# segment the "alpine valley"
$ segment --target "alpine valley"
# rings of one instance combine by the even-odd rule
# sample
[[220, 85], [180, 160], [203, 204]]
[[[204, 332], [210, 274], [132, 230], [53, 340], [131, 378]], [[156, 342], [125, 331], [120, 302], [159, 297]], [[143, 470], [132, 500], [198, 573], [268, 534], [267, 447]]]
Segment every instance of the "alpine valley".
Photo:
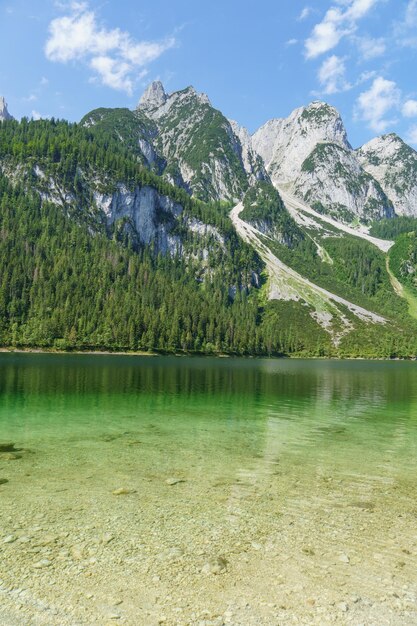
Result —
[[14, 120], [0, 97], [0, 344], [5, 347], [219, 354], [413, 358], [417, 355], [417, 153], [395, 134], [383, 135], [356, 150], [350, 145], [342, 119], [334, 107], [317, 101], [294, 111], [287, 119], [271, 119], [252, 135], [213, 107], [208, 97], [191, 87], [168, 95], [160, 82], [154, 82], [146, 89], [135, 110], [99, 108], [86, 114], [78, 124], [57, 120]]

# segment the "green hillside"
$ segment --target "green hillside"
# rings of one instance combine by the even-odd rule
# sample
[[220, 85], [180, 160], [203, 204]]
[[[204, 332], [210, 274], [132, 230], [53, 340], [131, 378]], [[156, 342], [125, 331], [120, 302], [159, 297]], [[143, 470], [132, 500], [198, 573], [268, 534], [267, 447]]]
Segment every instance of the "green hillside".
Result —
[[[260, 355], [343, 356], [413, 356], [417, 351], [417, 326], [407, 314], [407, 305], [391, 288], [383, 254], [355, 237], [313, 237], [314, 233], [297, 225], [288, 213], [278, 193], [267, 183], [259, 183], [246, 194], [243, 218], [261, 228], [269, 247], [282, 261], [316, 283], [352, 299], [356, 303], [385, 315], [390, 322], [382, 326], [363, 322], [345, 311], [353, 329], [337, 342], [315, 319], [314, 309], [295, 301], [268, 300], [268, 275], [256, 249], [241, 240], [230, 221], [226, 203], [205, 203], [194, 199], [144, 166], [129, 143], [130, 123], [137, 123], [126, 110], [125, 141], [110, 131], [56, 120], [2, 122], [0, 129], [0, 345], [72, 350], [98, 349]], [[157, 204], [150, 223], [154, 239], [145, 245], [134, 218], [111, 209], [123, 190], [128, 199], [148, 190]], [[405, 258], [414, 262], [413, 241], [400, 238], [392, 255], [393, 272], [400, 276]], [[163, 255], [157, 245], [161, 232], [171, 245]], [[318, 255], [317, 243], [327, 250], [327, 258]], [[104, 211], [97, 197], [109, 198]], [[150, 208], [139, 203], [138, 212]]]

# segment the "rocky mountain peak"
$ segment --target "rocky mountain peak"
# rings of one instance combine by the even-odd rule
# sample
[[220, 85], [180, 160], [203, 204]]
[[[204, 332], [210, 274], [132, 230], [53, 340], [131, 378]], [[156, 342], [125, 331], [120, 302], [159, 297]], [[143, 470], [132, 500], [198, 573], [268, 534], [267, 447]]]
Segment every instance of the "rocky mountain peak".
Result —
[[376, 137], [372, 139], [361, 147], [358, 151], [358, 153], [362, 153], [374, 151], [376, 149], [382, 149], [390, 145], [396, 145], [398, 146], [404, 143], [399, 136], [395, 133], [391, 133]]
[[384, 163], [399, 168], [404, 166], [404, 161], [417, 161], [417, 153], [395, 133], [390, 133], [372, 139], [357, 150], [357, 154], [360, 160], [367, 165], [375, 166]]
[[402, 142], [402, 139], [394, 132], [387, 134], [381, 136], [380, 138], [383, 140], [392, 140]]
[[404, 159], [408, 160], [410, 159], [414, 161], [417, 159], [417, 153], [395, 133], [390, 133], [372, 139], [357, 150], [358, 157], [365, 163], [369, 161], [370, 165], [377, 165], [383, 162], [387, 163], [389, 161], [392, 166], [402, 167]]
[[204, 93], [200, 93], [191, 85], [181, 90], [173, 93], [169, 97], [169, 98], [181, 100], [187, 99], [195, 100], [199, 102], [197, 103], [203, 104], [207, 104], [211, 106], [210, 98]]
[[301, 108], [301, 110], [318, 110], [322, 111], [324, 115], [339, 117], [339, 113], [336, 108], [324, 101], [318, 100], [314, 100], [307, 105]]
[[184, 89], [168, 94], [166, 93], [162, 84], [160, 81], [153, 81], [148, 87], [142, 96], [138, 104], [137, 109], [143, 112], [151, 119], [156, 120], [168, 115], [172, 109], [185, 106], [190, 103], [193, 106], [207, 105], [212, 106], [208, 97], [205, 93], [198, 93], [193, 86], [189, 86]]
[[254, 148], [264, 160], [271, 179], [278, 186], [283, 185], [301, 199], [324, 212], [336, 214], [346, 221], [356, 216], [366, 219], [373, 219], [393, 214], [392, 206], [377, 181], [364, 171], [356, 154], [349, 143], [344, 125], [339, 113], [333, 106], [321, 101], [314, 101], [306, 106], [296, 109], [287, 118], [270, 120], [254, 134], [252, 139]]
[[314, 101], [307, 106], [296, 110], [296, 117], [302, 133], [309, 133], [317, 137], [317, 141], [339, 144], [347, 148], [351, 148], [347, 138], [347, 134], [341, 117], [336, 108], [322, 101]]
[[393, 202], [396, 213], [400, 215], [417, 215], [417, 152], [408, 145], [395, 133], [390, 133], [373, 139], [364, 145], [356, 152], [362, 167], [378, 181], [386, 194]]
[[8, 120], [13, 118], [10, 114], [7, 107], [7, 104], [4, 97], [0, 95], [0, 121]]
[[280, 183], [292, 182], [300, 170], [303, 162], [318, 144], [327, 143], [336, 144], [350, 150], [351, 149], [341, 117], [336, 109], [324, 102], [315, 101], [306, 106], [296, 109], [286, 118], [281, 118], [270, 120], [253, 134], [253, 144], [255, 149], [264, 160], [272, 179]]
[[140, 99], [138, 104], [138, 108], [148, 109], [152, 109], [157, 108], [165, 104], [168, 98], [164, 88], [162, 82], [158, 80], [159, 81], [153, 81], [147, 88]]

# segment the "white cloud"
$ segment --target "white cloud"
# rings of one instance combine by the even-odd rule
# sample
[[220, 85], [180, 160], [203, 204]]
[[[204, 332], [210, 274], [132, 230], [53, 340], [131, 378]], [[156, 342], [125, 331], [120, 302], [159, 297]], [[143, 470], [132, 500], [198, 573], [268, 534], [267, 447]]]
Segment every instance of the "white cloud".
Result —
[[346, 79], [346, 70], [345, 59], [334, 55], [332, 55], [323, 62], [318, 72], [318, 78], [325, 94], [332, 94], [349, 90], [352, 86]]
[[140, 73], [137, 68], [142, 68], [159, 57], [164, 52], [175, 45], [175, 39], [171, 37], [161, 42], [143, 41], [139, 42], [134, 40], [129, 33], [116, 28], [109, 30], [99, 25], [94, 11], [89, 10], [86, 2], [72, 2], [69, 7], [71, 14], [52, 20], [49, 26], [49, 36], [45, 46], [46, 57], [51, 61], [65, 63], [72, 61], [86, 61], [100, 79], [103, 84], [112, 88], [132, 93], [135, 80]]
[[357, 20], [363, 17], [376, 5], [379, 0], [353, 0], [350, 4], [349, 8], [347, 9], [346, 14], [347, 19]]
[[415, 34], [415, 31], [417, 27], [417, 0], [409, 0], [406, 7], [403, 19], [395, 24], [395, 33], [398, 44], [405, 47], [417, 47], [417, 38]]
[[311, 34], [305, 43], [305, 54], [308, 59], [317, 57], [335, 48], [343, 37], [354, 33], [356, 29], [356, 22], [367, 14], [380, 0], [346, 0], [341, 3], [346, 7], [343, 11], [341, 7], [333, 6], [329, 8], [321, 22], [315, 25]]
[[298, 21], [302, 21], [308, 18], [310, 15], [312, 11], [311, 7], [307, 6], [303, 8], [297, 19]]
[[417, 25], [417, 0], [409, 0], [407, 7], [406, 6], [405, 18], [404, 22], [406, 26], [411, 28]]
[[292, 46], [297, 44], [298, 42], [298, 40], [294, 38], [287, 40], [286, 42], [286, 46]]
[[175, 39], [172, 37], [160, 42], [142, 42], [135, 44], [129, 39], [122, 41], [120, 49], [122, 57], [133, 64], [139, 66], [143, 66], [155, 60], [164, 53], [167, 49], [171, 48], [176, 44]]
[[[107, 56], [102, 56], [98, 57], [93, 57], [90, 64], [91, 68], [96, 71], [101, 80], [102, 84], [117, 90], [125, 91], [128, 93], [132, 93], [133, 89], [133, 82], [130, 77], [131, 67], [129, 63], [119, 61]], [[144, 69], [135, 76], [136, 79], [140, 80], [147, 74], [147, 70]]]
[[40, 83], [41, 86], [45, 86], [49, 84], [49, 80], [45, 77], [42, 77]]
[[129, 76], [131, 67], [128, 63], [119, 61], [107, 56], [96, 56], [91, 59], [90, 67], [97, 72], [101, 80], [102, 84], [117, 90], [125, 91], [130, 94], [133, 90], [133, 83]]
[[356, 82], [356, 85], [359, 85], [370, 80], [375, 77], [376, 77], [377, 72], [373, 70], [371, 71], [366, 71], [362, 72]]
[[31, 116], [33, 120], [38, 121], [38, 120], [42, 119], [42, 115], [37, 111], [36, 110], [32, 110]]
[[404, 117], [416, 117], [417, 115], [417, 100], [410, 99], [406, 101], [405, 101], [402, 108], [402, 113]]
[[371, 129], [378, 133], [385, 131], [388, 126], [396, 123], [396, 119], [386, 117], [389, 113], [390, 115], [399, 108], [401, 99], [401, 92], [394, 81], [387, 80], [382, 77], [376, 77], [368, 91], [361, 93], [357, 99], [356, 108], [356, 117], [366, 122]]
[[88, 2], [84, 1], [79, 2], [75, 0], [69, 1], [55, 0], [54, 5], [57, 9], [65, 11], [69, 10], [75, 13], [85, 11], [88, 7]]
[[361, 59], [365, 61], [376, 58], [383, 55], [386, 51], [386, 44], [384, 38], [359, 37], [355, 39], [357, 44], [359, 51], [361, 55]]
[[410, 127], [407, 134], [407, 141], [412, 144], [417, 145], [417, 125], [413, 125], [415, 126]]
[[330, 8], [327, 12], [323, 20], [318, 24], [316, 24], [309, 38], [305, 41], [306, 57], [309, 58], [314, 58], [336, 47], [342, 37], [350, 31], [343, 30], [340, 26], [342, 23], [342, 12], [337, 8]]

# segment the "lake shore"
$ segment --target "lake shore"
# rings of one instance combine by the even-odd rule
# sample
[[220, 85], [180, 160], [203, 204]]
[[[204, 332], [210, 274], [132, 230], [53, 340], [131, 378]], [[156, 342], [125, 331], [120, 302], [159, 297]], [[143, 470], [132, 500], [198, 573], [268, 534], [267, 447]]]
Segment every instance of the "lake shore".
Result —
[[17, 348], [10, 346], [0, 347], [0, 354], [39, 354], [62, 355], [86, 355], [109, 356], [164, 357], [170, 356], [180, 358], [208, 358], [231, 359], [273, 359], [310, 360], [323, 361], [327, 360], [338, 361], [383, 361], [387, 362], [398, 361], [417, 361], [417, 356], [402, 357], [342, 356], [319, 356], [304, 354], [274, 355], [250, 355], [219, 353], [209, 353], [197, 352], [193, 353], [181, 352], [172, 353], [143, 351], [99, 350], [88, 349], [84, 350], [62, 350], [51, 348], [21, 347]]
[[69, 355], [73, 354], [82, 355], [82, 354], [89, 355], [108, 355], [131, 356], [148, 356], [150, 357], [161, 356], [161, 353], [140, 351], [121, 351], [99, 350], [62, 350], [50, 348], [26, 348], [0, 347], [0, 353], [33, 354], [56, 354]]

